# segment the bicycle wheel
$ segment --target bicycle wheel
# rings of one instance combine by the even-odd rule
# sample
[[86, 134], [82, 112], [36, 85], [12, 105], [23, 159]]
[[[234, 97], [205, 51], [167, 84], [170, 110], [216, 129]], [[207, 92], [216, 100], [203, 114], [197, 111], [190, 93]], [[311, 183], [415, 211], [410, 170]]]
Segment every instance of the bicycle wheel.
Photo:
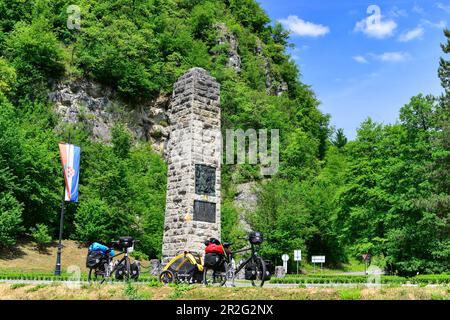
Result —
[[225, 264], [225, 274], [223, 282], [221, 285], [224, 286], [224, 285], [232, 287], [235, 287], [235, 267], [234, 260], [230, 261], [232, 262], [226, 263]]
[[88, 283], [96, 283], [98, 282], [103, 283], [105, 280], [104, 273], [97, 269], [89, 269], [88, 278]]
[[125, 275], [124, 280], [128, 281], [126, 282], [130, 281], [130, 272], [131, 274], [130, 265], [130, 259], [128, 258], [126, 259], [125, 260]]
[[205, 268], [203, 272], [203, 283], [204, 285], [215, 286], [222, 286], [226, 283], [226, 278], [223, 273], [215, 271], [216, 270]]
[[160, 282], [161, 282], [164, 284], [168, 284], [173, 283], [175, 282], [175, 278], [173, 273], [169, 270], [165, 270], [160, 273], [159, 278]]
[[254, 257], [254, 259], [252, 260], [256, 267], [256, 279], [254, 280], [252, 280], [252, 285], [262, 287], [264, 284], [266, 277], [266, 265], [264, 261], [261, 257]]

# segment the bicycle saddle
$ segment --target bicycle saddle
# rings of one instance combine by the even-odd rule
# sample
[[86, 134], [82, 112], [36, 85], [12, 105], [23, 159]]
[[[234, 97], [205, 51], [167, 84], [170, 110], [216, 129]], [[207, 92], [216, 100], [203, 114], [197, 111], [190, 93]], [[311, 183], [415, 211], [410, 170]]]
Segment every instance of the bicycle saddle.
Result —
[[224, 249], [225, 248], [229, 248], [232, 244], [233, 243], [225, 242], [223, 244]]

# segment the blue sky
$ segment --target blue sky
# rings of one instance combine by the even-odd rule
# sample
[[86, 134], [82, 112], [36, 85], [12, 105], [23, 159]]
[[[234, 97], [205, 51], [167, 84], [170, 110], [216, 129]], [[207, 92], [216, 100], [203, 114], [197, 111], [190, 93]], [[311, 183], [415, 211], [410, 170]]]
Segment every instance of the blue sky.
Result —
[[440, 45], [445, 39], [442, 29], [450, 24], [450, 0], [423, 0], [409, 1], [403, 0], [375, 1], [317, 0], [313, 1], [299, 0], [258, 0], [273, 21], [280, 21], [291, 33], [290, 40], [296, 47], [289, 52], [300, 68], [303, 82], [312, 86], [322, 104], [320, 109], [332, 116], [331, 124], [338, 128], [344, 128], [346, 135], [351, 139], [355, 138], [357, 129], [362, 121], [368, 117], [382, 123], [393, 123], [397, 120], [399, 109], [418, 93], [439, 95], [442, 91], [437, 73], [441, 53]]

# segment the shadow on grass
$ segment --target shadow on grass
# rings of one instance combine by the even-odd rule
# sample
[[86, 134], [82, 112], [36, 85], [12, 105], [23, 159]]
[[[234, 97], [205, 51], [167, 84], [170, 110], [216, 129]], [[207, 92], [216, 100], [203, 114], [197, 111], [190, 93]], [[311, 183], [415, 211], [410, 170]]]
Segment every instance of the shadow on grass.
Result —
[[25, 252], [19, 248], [18, 247], [6, 248], [1, 248], [0, 246], [0, 261], [3, 260], [12, 260], [16, 259], [21, 258], [24, 256], [25, 256]]

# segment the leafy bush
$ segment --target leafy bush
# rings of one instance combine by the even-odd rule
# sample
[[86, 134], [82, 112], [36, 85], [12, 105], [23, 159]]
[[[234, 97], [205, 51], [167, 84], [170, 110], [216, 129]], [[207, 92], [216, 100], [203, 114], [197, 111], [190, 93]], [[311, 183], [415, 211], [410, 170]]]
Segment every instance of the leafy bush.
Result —
[[81, 203], [75, 215], [75, 235], [78, 240], [88, 242], [100, 241], [107, 242], [112, 240], [111, 234], [115, 230], [111, 230], [110, 224], [111, 214], [111, 210], [104, 201], [97, 199], [87, 199]]
[[[273, 278], [269, 281], [272, 283], [367, 283], [369, 279], [369, 276], [345, 275], [306, 275], [302, 276], [294, 275], [288, 275], [284, 278]], [[446, 274], [431, 274], [429, 275], [420, 275], [410, 278], [395, 276], [382, 275], [380, 279], [382, 284], [393, 284], [397, 285], [409, 282], [415, 284], [450, 284], [450, 275]]]
[[37, 224], [36, 227], [31, 229], [31, 233], [34, 240], [38, 245], [40, 247], [42, 247], [52, 242], [52, 237], [50, 236], [48, 226], [44, 224]]
[[414, 277], [410, 279], [412, 283], [421, 284], [421, 283], [440, 284], [450, 284], [450, 274], [432, 274], [428, 275], [419, 275]]
[[0, 93], [9, 93], [14, 87], [16, 80], [16, 73], [15, 69], [8, 64], [6, 60], [0, 57]]
[[46, 91], [48, 79], [57, 78], [63, 75], [65, 69], [64, 64], [64, 52], [55, 35], [50, 30], [49, 26], [42, 20], [35, 20], [31, 25], [23, 22], [19, 22], [14, 26], [14, 30], [10, 33], [6, 39], [5, 48], [5, 55], [16, 70], [17, 74], [18, 90], [22, 95], [32, 97], [43, 97]]
[[147, 254], [141, 252], [141, 251], [136, 250], [132, 252], [131, 256], [137, 260], [141, 261], [143, 260], [147, 260], [149, 259], [148, 255], [145, 255]]
[[0, 194], [0, 247], [7, 247], [15, 245], [17, 236], [23, 231], [22, 222], [22, 216], [23, 206], [9, 193], [4, 194]]

